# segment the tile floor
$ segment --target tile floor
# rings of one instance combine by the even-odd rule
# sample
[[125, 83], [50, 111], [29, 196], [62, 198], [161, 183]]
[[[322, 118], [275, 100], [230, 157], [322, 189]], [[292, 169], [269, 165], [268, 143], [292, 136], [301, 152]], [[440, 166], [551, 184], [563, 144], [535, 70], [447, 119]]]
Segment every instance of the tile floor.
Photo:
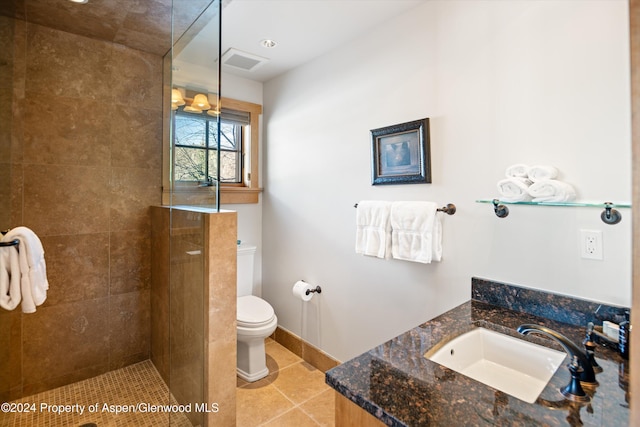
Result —
[[237, 399], [237, 415], [236, 426], [241, 427], [279, 427], [334, 426], [334, 397], [333, 390], [325, 382], [324, 372], [318, 370], [276, 342], [268, 338], [266, 343], [267, 365], [271, 373], [265, 378], [253, 383], [248, 383], [238, 378]]
[[[152, 405], [165, 405], [169, 396], [166, 386], [150, 361], [146, 361], [89, 379], [14, 401], [13, 406], [36, 411], [17, 413], [0, 412], [0, 427], [77, 427], [87, 423], [93, 423], [99, 427], [121, 427], [138, 426], [155, 427], [168, 425], [168, 413], [125, 413], [117, 414], [102, 410], [104, 404], [113, 405], [129, 405], [133, 402], [143, 402]], [[238, 378], [237, 389], [237, 427], [299, 427], [334, 426], [334, 397], [332, 389], [324, 383], [324, 374], [270, 338], [266, 341], [267, 364], [270, 371], [269, 377], [250, 384]], [[172, 413], [170, 426], [191, 427], [189, 420], [182, 414]], [[71, 405], [85, 406], [84, 413], [80, 414], [76, 407], [66, 409], [52, 405]], [[99, 402], [99, 410], [90, 413], [88, 407]], [[54, 413], [53, 409], [62, 409], [61, 413]]]

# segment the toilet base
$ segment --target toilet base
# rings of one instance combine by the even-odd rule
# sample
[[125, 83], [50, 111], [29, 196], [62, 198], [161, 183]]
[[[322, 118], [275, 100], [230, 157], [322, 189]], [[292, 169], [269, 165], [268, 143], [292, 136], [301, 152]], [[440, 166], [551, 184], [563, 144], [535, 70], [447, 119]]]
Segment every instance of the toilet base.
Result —
[[269, 374], [269, 370], [266, 365], [265, 338], [261, 336], [255, 337], [239, 337], [237, 344], [237, 376], [248, 382], [255, 382], [265, 377]]
[[246, 372], [239, 368], [237, 368], [237, 376], [243, 380], [249, 382], [254, 382], [266, 377], [267, 376], [269, 372], [268, 368], [265, 367], [263, 370], [250, 374]]

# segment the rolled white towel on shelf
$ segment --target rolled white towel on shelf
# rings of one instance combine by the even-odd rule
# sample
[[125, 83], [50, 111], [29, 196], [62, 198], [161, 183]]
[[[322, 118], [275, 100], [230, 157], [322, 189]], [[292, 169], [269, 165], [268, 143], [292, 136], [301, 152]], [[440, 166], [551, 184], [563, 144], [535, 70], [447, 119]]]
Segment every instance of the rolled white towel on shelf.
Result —
[[558, 171], [555, 167], [551, 166], [537, 165], [530, 168], [528, 173], [528, 177], [533, 183], [548, 180], [552, 180], [558, 177]]
[[529, 187], [528, 192], [534, 202], [566, 202], [575, 200], [576, 196], [575, 189], [569, 184], [562, 181], [554, 180], [547, 180], [543, 181], [535, 182]]
[[497, 184], [498, 191], [501, 196], [501, 200], [514, 202], [521, 201], [527, 201], [531, 200], [531, 196], [528, 191], [529, 186], [531, 185], [531, 181], [525, 178], [515, 177], [501, 179]]
[[515, 164], [508, 167], [505, 172], [505, 176], [508, 178], [518, 177], [521, 178], [527, 178], [529, 172], [530, 166], [523, 164]]

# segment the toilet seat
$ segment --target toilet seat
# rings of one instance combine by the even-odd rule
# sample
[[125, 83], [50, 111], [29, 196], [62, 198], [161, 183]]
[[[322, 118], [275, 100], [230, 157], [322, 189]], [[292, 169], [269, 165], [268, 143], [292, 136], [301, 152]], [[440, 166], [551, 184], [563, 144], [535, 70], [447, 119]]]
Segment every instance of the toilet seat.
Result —
[[258, 328], [270, 324], [275, 316], [272, 306], [261, 298], [252, 295], [248, 295], [237, 298], [237, 322], [238, 326], [248, 328]]

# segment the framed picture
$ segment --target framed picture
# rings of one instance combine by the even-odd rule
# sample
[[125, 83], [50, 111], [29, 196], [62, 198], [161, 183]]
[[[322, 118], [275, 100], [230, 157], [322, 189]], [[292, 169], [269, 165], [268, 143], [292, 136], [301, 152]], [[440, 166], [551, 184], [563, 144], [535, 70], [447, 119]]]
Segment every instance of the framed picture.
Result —
[[431, 183], [430, 152], [429, 119], [426, 118], [406, 123], [371, 130], [372, 146], [372, 185], [391, 184], [402, 184]]

